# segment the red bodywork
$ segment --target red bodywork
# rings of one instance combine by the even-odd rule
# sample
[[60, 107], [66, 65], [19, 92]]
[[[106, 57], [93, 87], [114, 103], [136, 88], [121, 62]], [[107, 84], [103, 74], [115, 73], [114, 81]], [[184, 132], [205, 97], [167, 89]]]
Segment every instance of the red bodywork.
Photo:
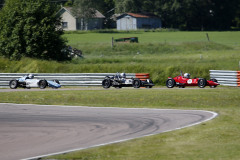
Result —
[[[198, 86], [198, 82], [200, 78], [188, 79], [190, 78], [185, 78], [182, 76], [178, 76], [174, 78], [168, 77], [168, 79], [174, 79], [176, 83], [175, 85], [178, 86], [183, 86], [181, 87], [190, 86]], [[215, 87], [220, 84], [215, 80], [206, 80], [206, 86], [211, 86]]]

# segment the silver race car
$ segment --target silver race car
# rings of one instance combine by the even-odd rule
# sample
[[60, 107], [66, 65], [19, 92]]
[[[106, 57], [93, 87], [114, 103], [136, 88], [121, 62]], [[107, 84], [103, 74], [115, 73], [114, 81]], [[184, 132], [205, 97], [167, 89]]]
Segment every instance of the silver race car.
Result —
[[28, 89], [32, 88], [36, 88], [45, 89], [47, 86], [53, 88], [60, 88], [61, 86], [58, 80], [53, 80], [51, 81], [43, 79], [34, 79], [34, 75], [33, 74], [30, 74], [26, 75], [20, 78], [13, 80], [12, 79], [9, 83], [9, 87], [12, 89], [16, 89], [17, 87], [28, 88]]

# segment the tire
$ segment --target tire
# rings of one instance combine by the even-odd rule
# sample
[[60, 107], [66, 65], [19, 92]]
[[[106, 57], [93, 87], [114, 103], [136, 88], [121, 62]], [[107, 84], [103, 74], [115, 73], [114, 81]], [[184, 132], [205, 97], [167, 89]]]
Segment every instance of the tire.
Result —
[[206, 79], [202, 78], [198, 80], [198, 85], [200, 88], [204, 88], [205, 87], [207, 83]]
[[146, 86], [146, 88], [152, 88], [152, 86]]
[[173, 79], [168, 79], [166, 82], [166, 86], [169, 88], [173, 88], [176, 84], [175, 80]]
[[16, 89], [18, 86], [18, 81], [16, 80], [11, 80], [9, 83], [9, 87], [12, 89]]
[[108, 89], [106, 88], [110, 88], [111, 84], [111, 83], [110, 79], [104, 79], [102, 82], [102, 84], [103, 88]]
[[[217, 83], [219, 82], [215, 79], [211, 79], [209, 80], [214, 82]], [[218, 85], [214, 86], [210, 86], [210, 88], [216, 88], [217, 86]]]
[[[147, 85], [146, 88], [152, 88], [154, 86], [150, 85]], [[148, 83], [153, 84], [153, 82], [150, 78]]]
[[45, 89], [47, 85], [47, 81], [45, 80], [40, 80], [39, 83], [39, 88], [41, 89]]
[[216, 88], [218, 86], [210, 86], [210, 88]]
[[141, 81], [139, 79], [135, 79], [133, 82], [133, 87], [136, 88], [140, 88], [141, 84]]
[[149, 80], [150, 81], [148, 82], [153, 84], [153, 82], [150, 78]]

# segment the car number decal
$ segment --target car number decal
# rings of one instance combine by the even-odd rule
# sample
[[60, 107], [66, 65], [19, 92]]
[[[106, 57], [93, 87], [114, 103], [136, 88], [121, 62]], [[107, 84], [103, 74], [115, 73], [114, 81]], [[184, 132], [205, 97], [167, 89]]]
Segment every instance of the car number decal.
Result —
[[193, 83], [192, 82], [192, 79], [190, 79], [186, 82], [189, 84]]

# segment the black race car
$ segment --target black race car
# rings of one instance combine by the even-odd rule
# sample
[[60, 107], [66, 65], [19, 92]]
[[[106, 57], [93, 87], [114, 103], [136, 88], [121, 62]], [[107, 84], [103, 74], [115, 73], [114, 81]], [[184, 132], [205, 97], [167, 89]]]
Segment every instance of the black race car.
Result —
[[105, 78], [102, 82], [102, 87], [106, 89], [111, 87], [111, 86], [116, 88], [129, 87], [139, 88], [141, 87], [152, 88], [153, 85], [154, 87], [153, 81], [151, 79], [141, 80], [137, 78], [126, 78], [126, 74], [124, 73], [120, 73], [122, 74], [117, 73], [116, 75], [111, 77], [107, 76]]

